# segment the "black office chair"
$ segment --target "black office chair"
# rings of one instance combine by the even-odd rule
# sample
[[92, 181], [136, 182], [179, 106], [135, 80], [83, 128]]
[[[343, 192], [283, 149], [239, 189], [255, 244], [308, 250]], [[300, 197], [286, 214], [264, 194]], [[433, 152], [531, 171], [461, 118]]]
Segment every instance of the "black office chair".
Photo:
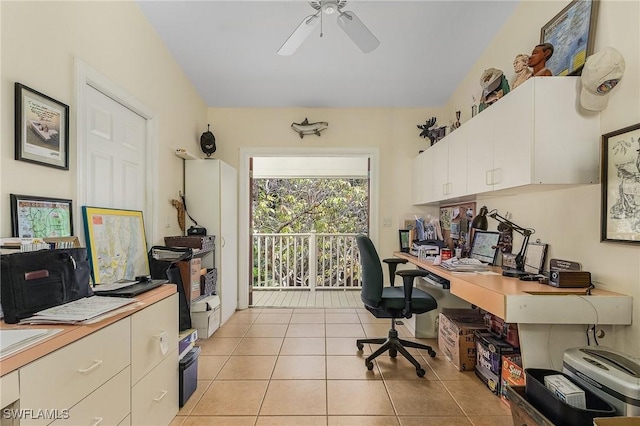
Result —
[[415, 277], [426, 275], [426, 271], [416, 269], [399, 271], [395, 273], [403, 278], [403, 287], [383, 287], [383, 273], [379, 257], [373, 244], [367, 236], [358, 235], [357, 240], [362, 268], [362, 282], [361, 297], [366, 309], [378, 318], [391, 318], [391, 327], [387, 338], [357, 339], [357, 347], [361, 351], [366, 343], [378, 344], [382, 345], [365, 360], [365, 364], [368, 370], [373, 370], [373, 360], [384, 352], [389, 351], [389, 357], [396, 358], [398, 351], [415, 366], [417, 375], [422, 378], [425, 373], [418, 361], [409, 353], [405, 347], [425, 349], [432, 358], [437, 354], [430, 346], [408, 340], [400, 339], [395, 328], [395, 319], [400, 318], [410, 318], [414, 314], [421, 314], [437, 308], [437, 303], [431, 295], [419, 289], [413, 287], [413, 281]]

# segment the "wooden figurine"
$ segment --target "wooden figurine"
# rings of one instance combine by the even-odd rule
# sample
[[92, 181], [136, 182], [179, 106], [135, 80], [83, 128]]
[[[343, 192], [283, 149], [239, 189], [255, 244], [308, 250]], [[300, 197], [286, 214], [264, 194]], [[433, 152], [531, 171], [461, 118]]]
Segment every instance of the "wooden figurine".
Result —
[[512, 89], [514, 89], [523, 83], [532, 76], [532, 71], [528, 67], [529, 55], [525, 54], [518, 54], [515, 58], [513, 64], [514, 69], [516, 76], [512, 84]]
[[548, 43], [544, 43], [538, 45], [534, 48], [532, 53], [529, 57], [528, 64], [532, 69], [533, 76], [551, 76], [553, 75], [550, 69], [546, 68], [546, 61], [552, 56], [554, 52], [554, 48], [552, 44]]

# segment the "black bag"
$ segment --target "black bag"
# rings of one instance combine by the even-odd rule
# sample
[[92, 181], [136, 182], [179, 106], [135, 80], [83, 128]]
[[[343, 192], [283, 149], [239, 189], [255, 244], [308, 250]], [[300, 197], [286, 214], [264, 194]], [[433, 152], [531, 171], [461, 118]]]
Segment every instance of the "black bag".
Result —
[[154, 279], [168, 279], [170, 283], [176, 284], [177, 286], [179, 301], [179, 331], [184, 331], [192, 327], [189, 302], [187, 300], [180, 271], [176, 263], [180, 261], [190, 260], [193, 256], [193, 250], [190, 248], [159, 246], [154, 246], [149, 250], [148, 257], [151, 277]]
[[43, 250], [31, 252], [4, 254], [1, 257], [0, 296], [5, 322], [12, 324], [30, 316], [39, 311], [93, 295], [90, 285], [90, 267], [86, 248], [62, 249]]

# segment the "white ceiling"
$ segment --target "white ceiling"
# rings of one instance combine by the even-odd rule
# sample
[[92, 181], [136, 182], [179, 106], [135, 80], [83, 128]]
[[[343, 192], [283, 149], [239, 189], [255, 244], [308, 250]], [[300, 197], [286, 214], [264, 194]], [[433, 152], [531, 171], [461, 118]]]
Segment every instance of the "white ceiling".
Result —
[[293, 56], [280, 56], [276, 52], [305, 16], [315, 13], [307, 1], [296, 0], [278, 1], [213, 0], [205, 1], [164, 0], [158, 1], [138, 0], [139, 6], [209, 107], [438, 107], [443, 105], [516, 7], [517, 0], [486, 1], [482, 0], [412, 1], [350, 0], [343, 9], [353, 11], [381, 42], [379, 48], [364, 55], [338, 26], [335, 15], [325, 15], [321, 38], [319, 25]]

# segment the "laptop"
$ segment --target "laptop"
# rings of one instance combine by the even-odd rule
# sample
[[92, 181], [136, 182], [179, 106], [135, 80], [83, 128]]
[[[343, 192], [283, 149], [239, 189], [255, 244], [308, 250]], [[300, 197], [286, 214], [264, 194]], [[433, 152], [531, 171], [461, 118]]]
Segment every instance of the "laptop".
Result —
[[[116, 286], [116, 288], [111, 285], [100, 285], [93, 288], [94, 294], [98, 296], [121, 297], [129, 298], [134, 297], [140, 294], [158, 287], [169, 282], [167, 279], [152, 279], [150, 280], [146, 280], [128, 283], [123, 286]], [[100, 287], [106, 287], [103, 289]]]

